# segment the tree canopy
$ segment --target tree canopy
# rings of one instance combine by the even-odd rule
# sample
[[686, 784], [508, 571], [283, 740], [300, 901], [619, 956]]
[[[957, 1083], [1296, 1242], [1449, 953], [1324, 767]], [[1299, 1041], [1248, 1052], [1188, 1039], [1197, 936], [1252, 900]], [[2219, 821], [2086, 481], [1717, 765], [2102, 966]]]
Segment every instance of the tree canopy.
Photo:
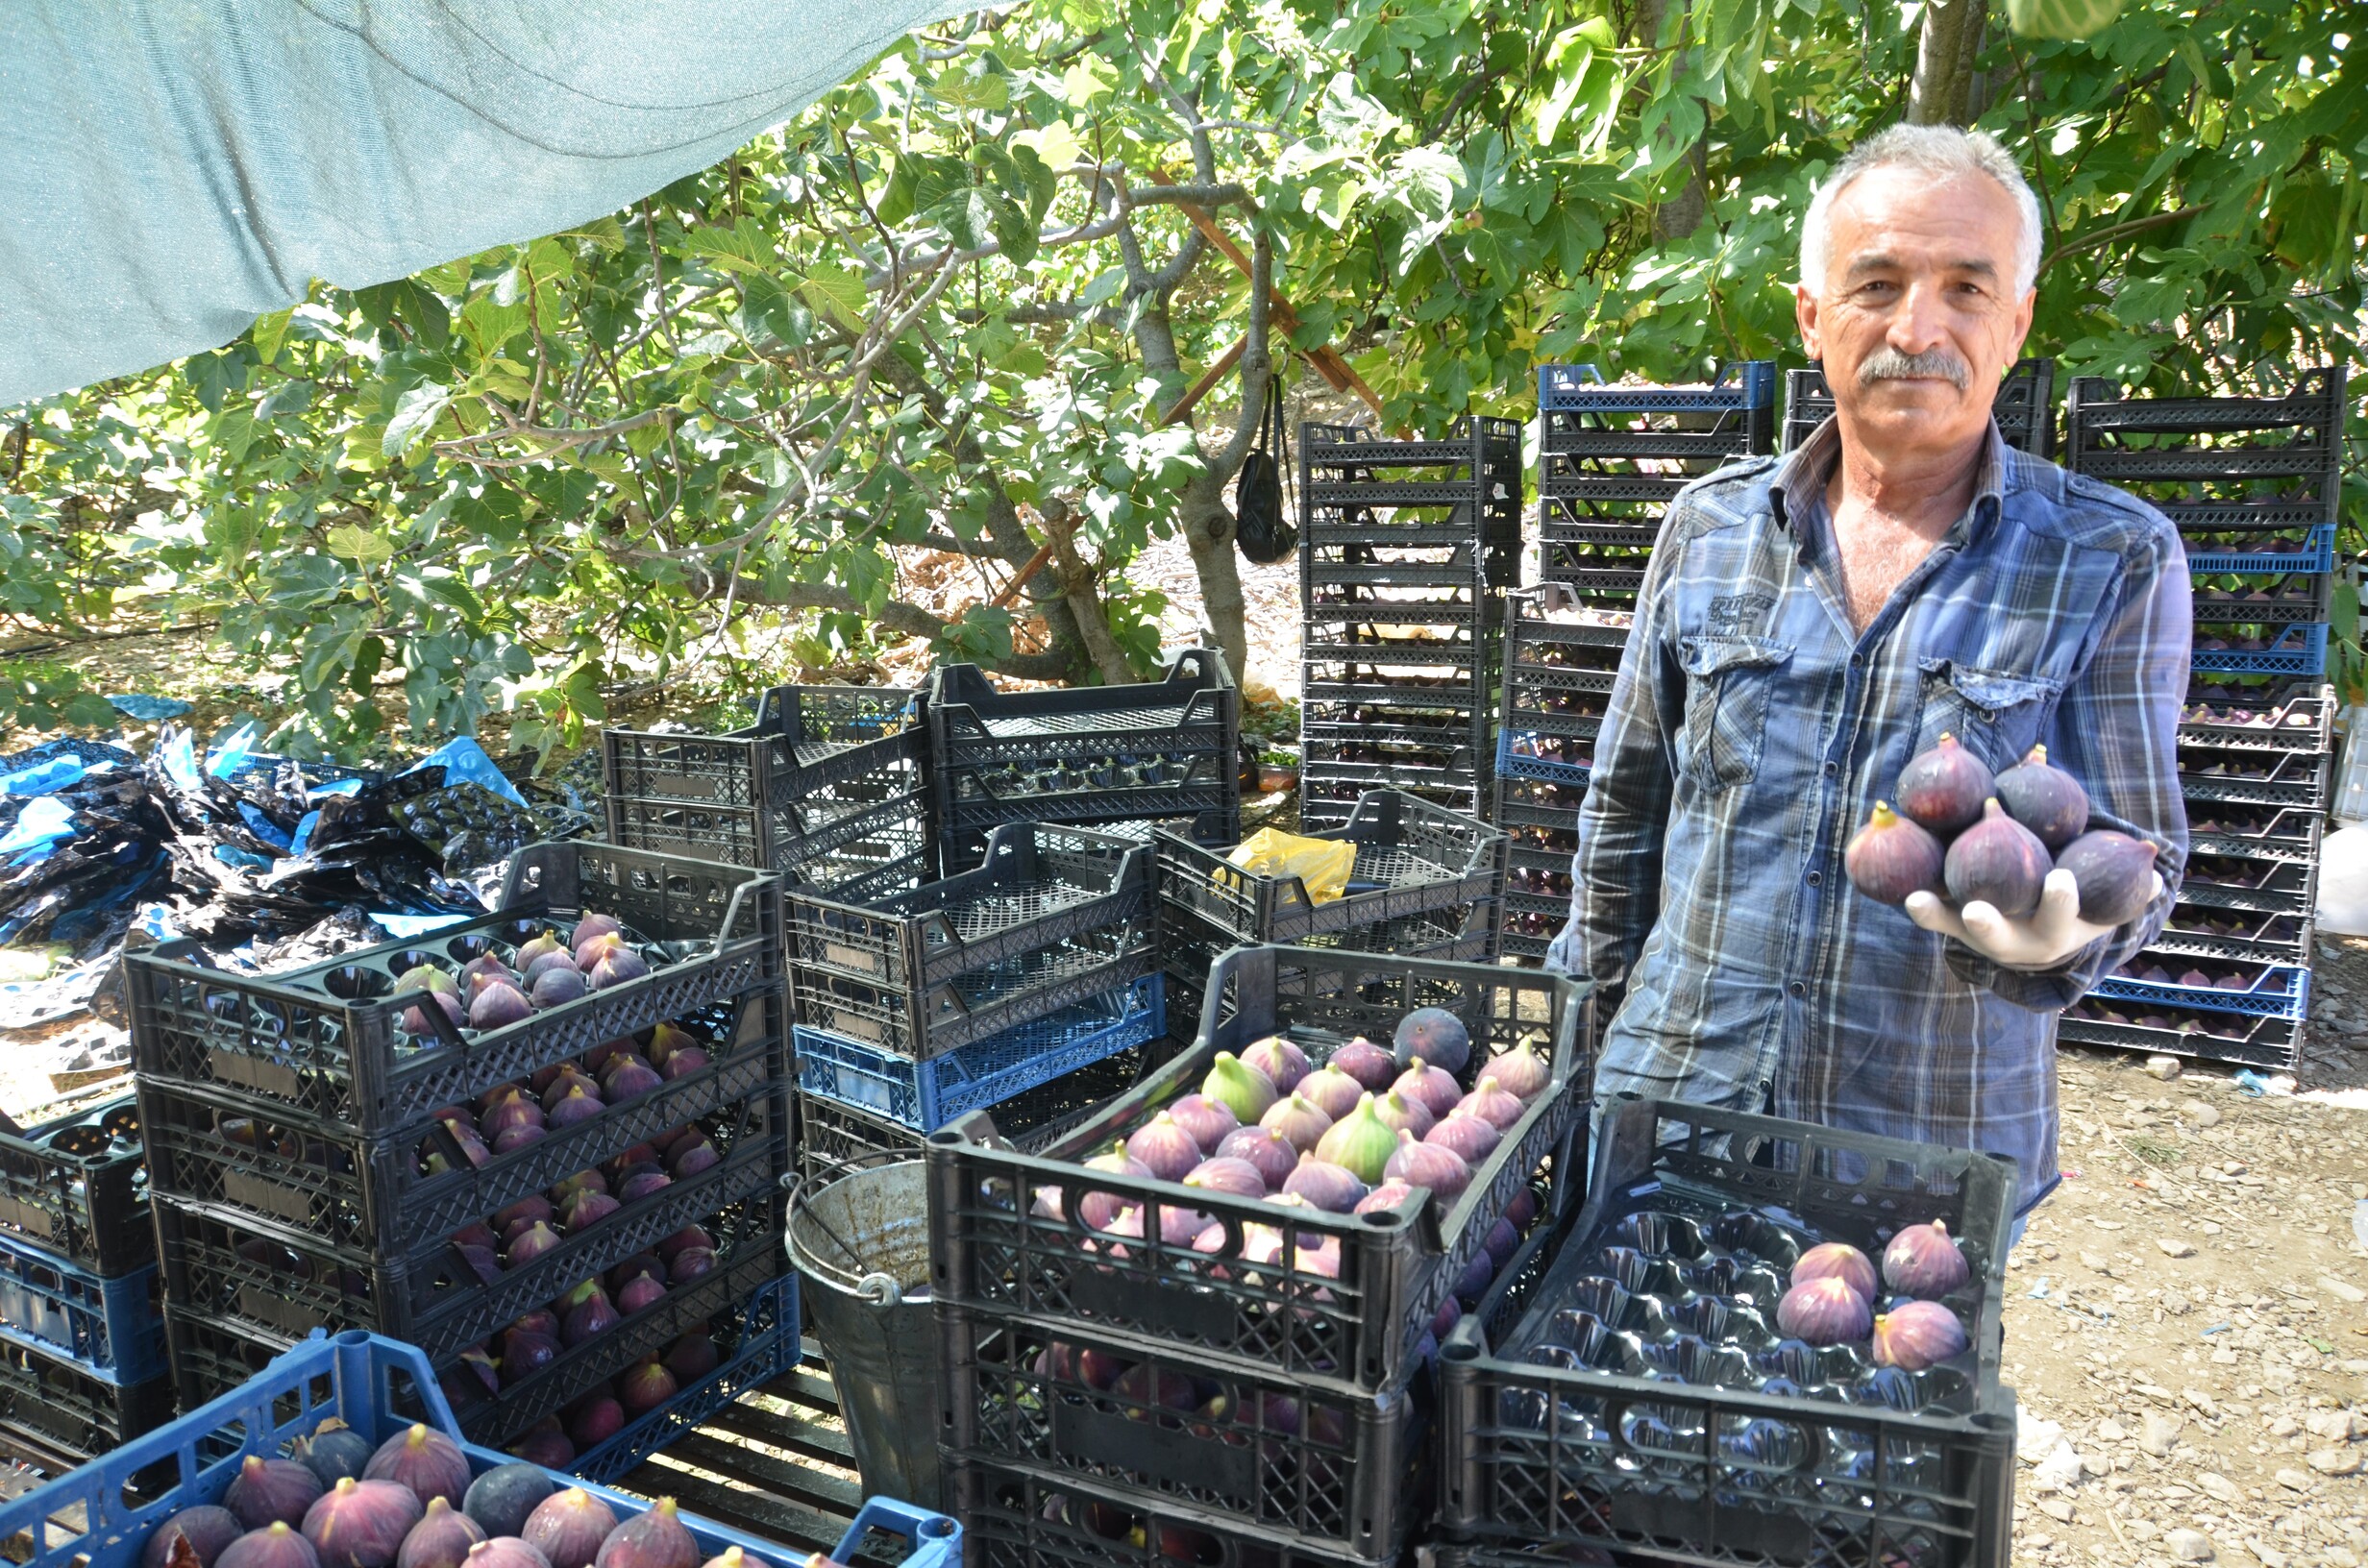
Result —
[[[1371, 0], [1039, 0], [906, 39], [793, 122], [608, 219], [362, 289], [326, 285], [215, 352], [0, 413], [0, 617], [68, 637], [126, 613], [200, 623], [281, 686], [287, 717], [270, 744], [302, 753], [358, 753], [380, 741], [371, 692], [396, 682], [420, 738], [468, 731], [502, 708], [531, 737], [580, 735], [627, 666], [713, 664], [739, 687], [780, 677], [781, 652], [752, 631], [792, 618], [794, 659], [819, 667], [901, 638], [1037, 678], [1123, 678], [1151, 665], [1160, 602], [1127, 575], [1148, 541], [1180, 533], [1193, 551], [1209, 622], [1239, 660], [1245, 642], [1224, 494], [1271, 376], [1293, 354], [1335, 346], [1396, 428], [1435, 427], [1468, 412], [1530, 416], [1539, 361], [1593, 360], [1610, 376], [1698, 380], [1731, 357], [1800, 358], [1788, 291], [1809, 191], [1856, 138], [1908, 115], [1980, 124], [2016, 153], [2040, 196], [2048, 233], [2030, 348], [2148, 393], [2277, 390], [2306, 366], [2348, 362], [2368, 393], [2362, 348], [2368, 77], [2341, 0], [2142, 0], [2084, 39], [2020, 36], [1975, 0], [1893, 8], [1807, 0], [1633, 0], [1630, 4]], [[899, 570], [903, 546], [965, 555], [1018, 595], [946, 617], [917, 600]], [[74, 683], [18, 669], [0, 682], [0, 727], [92, 719]], [[2363, 683], [2356, 595], [2337, 600], [2340, 678]], [[2344, 548], [2361, 550], [2368, 493], [2354, 465]]]

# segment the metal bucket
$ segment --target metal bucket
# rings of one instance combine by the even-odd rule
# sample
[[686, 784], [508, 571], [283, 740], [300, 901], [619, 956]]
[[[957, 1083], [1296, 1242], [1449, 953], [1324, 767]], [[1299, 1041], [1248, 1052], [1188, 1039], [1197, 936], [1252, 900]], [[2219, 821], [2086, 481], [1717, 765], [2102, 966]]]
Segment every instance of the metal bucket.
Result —
[[930, 1507], [939, 1507], [940, 1347], [929, 1293], [928, 1201], [923, 1163], [905, 1161], [862, 1170], [822, 1185], [802, 1184], [792, 1193], [787, 1248], [802, 1282], [801, 1300], [806, 1323], [824, 1346], [865, 1495], [888, 1495]]

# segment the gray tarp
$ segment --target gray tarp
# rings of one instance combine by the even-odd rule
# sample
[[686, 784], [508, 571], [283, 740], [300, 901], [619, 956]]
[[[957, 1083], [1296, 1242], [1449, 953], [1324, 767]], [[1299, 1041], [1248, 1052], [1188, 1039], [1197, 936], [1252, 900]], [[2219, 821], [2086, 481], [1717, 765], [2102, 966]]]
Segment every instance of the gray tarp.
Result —
[[910, 27], [977, 6], [967, 0], [0, 0], [0, 405], [152, 366], [234, 338], [256, 317], [299, 301], [312, 277], [358, 287], [582, 223], [710, 163], [792, 115]]

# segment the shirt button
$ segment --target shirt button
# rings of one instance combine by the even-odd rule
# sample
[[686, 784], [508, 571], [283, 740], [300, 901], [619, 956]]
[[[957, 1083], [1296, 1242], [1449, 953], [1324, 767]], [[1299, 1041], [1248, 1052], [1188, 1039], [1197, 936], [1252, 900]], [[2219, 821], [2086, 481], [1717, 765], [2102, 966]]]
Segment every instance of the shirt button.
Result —
[[1850, 663], [1853, 668], [1863, 668], [1865, 661], [1864, 655], [1861, 653], [1853, 653], [1850, 658]]
[[1838, 763], [1829, 760], [1824, 764], [1823, 771], [1826, 776], [1830, 777], [1837, 776], [1839, 771]]
[[1806, 880], [1809, 886], [1817, 888], [1821, 883], [1821, 872], [1813, 870], [1807, 873]]
[[1788, 991], [1792, 997], [1797, 998], [1804, 996], [1806, 990], [1805, 983], [1796, 980], [1788, 984]]

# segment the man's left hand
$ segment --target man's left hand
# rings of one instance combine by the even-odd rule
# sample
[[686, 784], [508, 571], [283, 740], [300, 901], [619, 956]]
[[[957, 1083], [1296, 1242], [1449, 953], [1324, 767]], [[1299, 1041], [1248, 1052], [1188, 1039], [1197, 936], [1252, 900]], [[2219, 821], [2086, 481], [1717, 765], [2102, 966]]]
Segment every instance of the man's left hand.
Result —
[[[2089, 922], [2080, 918], [2078, 886], [2070, 870], [2055, 870], [2046, 876], [2038, 908], [2029, 919], [2009, 919], [1987, 901], [1975, 900], [1955, 911], [1931, 892], [1918, 892], [1909, 895], [1904, 908], [1919, 927], [1956, 939], [2003, 968], [2030, 972], [2056, 968], [2093, 943], [2109, 935], [2115, 928]], [[2160, 897], [2164, 884], [2157, 872], [2149, 899]]]

